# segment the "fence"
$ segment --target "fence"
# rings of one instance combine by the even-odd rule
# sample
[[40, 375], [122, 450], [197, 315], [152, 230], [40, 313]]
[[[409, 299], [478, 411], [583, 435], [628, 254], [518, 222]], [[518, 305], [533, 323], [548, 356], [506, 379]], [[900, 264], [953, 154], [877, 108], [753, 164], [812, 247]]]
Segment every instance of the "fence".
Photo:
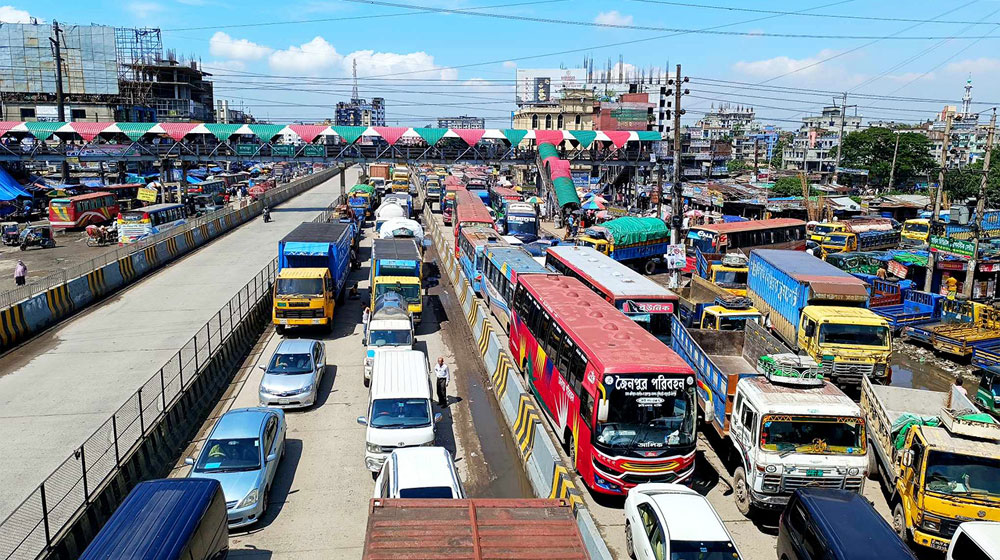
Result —
[[[0, 293], [0, 309], [10, 307], [19, 302], [63, 284], [74, 278], [84, 276], [95, 270], [152, 246], [168, 238], [178, 236], [219, 219], [225, 222], [228, 217], [240, 211], [230, 207], [210, 213], [187, 222], [184, 226], [150, 236], [131, 244], [108, 251], [86, 262], [69, 267], [44, 277], [32, 279], [25, 285]], [[309, 187], [314, 186], [318, 174], [314, 174], [268, 192], [265, 197], [273, 204], [283, 201]], [[319, 173], [332, 176], [334, 169]]]
[[50, 550], [59, 534], [82, 508], [90, 504], [94, 496], [154, 430], [171, 408], [197, 380], [211, 360], [228, 348], [227, 344], [240, 324], [263, 299], [270, 298], [270, 288], [276, 273], [276, 259], [259, 272], [166, 363], [52, 473], [0, 525], [0, 559], [33, 559]]

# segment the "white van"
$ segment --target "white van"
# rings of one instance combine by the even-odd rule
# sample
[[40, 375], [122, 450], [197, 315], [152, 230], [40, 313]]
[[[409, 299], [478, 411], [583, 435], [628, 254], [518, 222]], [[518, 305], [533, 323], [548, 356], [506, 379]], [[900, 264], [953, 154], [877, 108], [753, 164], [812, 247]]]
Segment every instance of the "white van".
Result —
[[377, 353], [374, 360], [369, 397], [368, 416], [357, 417], [357, 423], [367, 426], [365, 462], [368, 469], [374, 473], [379, 471], [389, 453], [398, 448], [434, 445], [436, 425], [442, 419], [440, 414], [432, 414], [431, 400], [432, 396], [427, 359], [422, 352], [412, 349]]
[[414, 498], [437, 499], [465, 499], [465, 495], [451, 454], [444, 447], [418, 447], [412, 448], [397, 449], [390, 454], [383, 465], [376, 481], [373, 498]]

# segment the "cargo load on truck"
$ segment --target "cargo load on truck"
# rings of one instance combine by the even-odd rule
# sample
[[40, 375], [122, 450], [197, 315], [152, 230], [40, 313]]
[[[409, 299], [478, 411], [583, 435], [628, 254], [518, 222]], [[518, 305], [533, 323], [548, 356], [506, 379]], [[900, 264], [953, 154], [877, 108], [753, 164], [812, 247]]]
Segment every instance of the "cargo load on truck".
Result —
[[589, 556], [571, 506], [565, 499], [386, 499], [378, 498], [370, 501], [363, 560], [397, 560], [403, 558], [449, 558], [522, 560], [544, 558], [557, 558], [567, 560], [588, 560]]
[[405, 238], [414, 239], [419, 247], [423, 247], [424, 240], [425, 236], [423, 227], [417, 221], [406, 218], [392, 218], [385, 221], [378, 230], [378, 235], [380, 239], [390, 239], [394, 238], [403, 239]]
[[373, 163], [368, 165], [368, 176], [371, 178], [380, 178], [388, 181], [390, 178], [390, 168], [389, 164], [379, 164]]
[[957, 356], [970, 356], [978, 347], [991, 346], [1000, 341], [1000, 309], [981, 303], [963, 300], [943, 299], [941, 303], [940, 321], [923, 324], [907, 326], [902, 331], [902, 339], [920, 342], [932, 346], [935, 350]]
[[653, 217], [642, 218], [628, 216], [614, 219], [586, 229], [583, 235], [577, 238], [577, 244], [591, 246], [618, 261], [633, 264], [648, 274], [652, 274], [655, 270], [656, 265], [667, 251], [670, 241], [670, 230], [663, 220]]
[[893, 511], [893, 526], [904, 540], [941, 551], [946, 550], [954, 532], [963, 520], [1000, 521], [1000, 427], [990, 415], [981, 412], [957, 386], [941, 391], [875, 385], [864, 379], [862, 384], [861, 407], [865, 417], [871, 450], [868, 470], [871, 476], [880, 475], [891, 496], [890, 506]]
[[869, 298], [867, 287], [860, 279], [806, 253], [795, 251], [769, 250], [752, 250], [749, 263], [748, 294], [754, 305], [765, 317], [765, 324], [786, 344], [797, 351], [806, 353], [819, 363], [826, 378], [843, 387], [857, 388], [862, 377], [872, 377], [887, 383], [890, 373], [888, 366], [892, 337], [887, 321], [865, 307]]
[[894, 221], [890, 218], [871, 216], [859, 217], [830, 222], [823, 222], [815, 225], [810, 232], [810, 239], [817, 242], [822, 242], [823, 237], [833, 232], [861, 233], [873, 231], [890, 231], [894, 229]]

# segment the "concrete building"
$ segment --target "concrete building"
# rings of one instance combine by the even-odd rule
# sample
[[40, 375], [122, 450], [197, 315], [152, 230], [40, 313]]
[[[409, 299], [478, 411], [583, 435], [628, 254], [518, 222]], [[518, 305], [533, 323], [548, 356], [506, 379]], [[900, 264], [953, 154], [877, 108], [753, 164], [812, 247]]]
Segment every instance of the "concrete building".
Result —
[[485, 119], [481, 117], [463, 116], [456, 117], [439, 117], [437, 120], [437, 128], [463, 129], [485, 129]]
[[211, 74], [202, 70], [199, 62], [178, 60], [174, 52], [168, 50], [165, 58], [135, 62], [128, 65], [133, 72], [122, 84], [126, 87], [149, 87], [149, 103], [156, 112], [156, 119], [161, 122], [215, 122], [214, 84], [209, 80]]
[[339, 126], [386, 126], [385, 105], [385, 98], [375, 97], [369, 103], [366, 99], [355, 97], [348, 102], [338, 102], [335, 109], [334, 125]]
[[656, 103], [650, 102], [650, 93], [623, 93], [612, 99], [603, 99], [598, 102], [595, 129], [602, 130], [645, 131], [656, 129], [656, 118], [655, 113]]
[[783, 153], [784, 169], [810, 172], [832, 173], [835, 167], [838, 138], [842, 115], [844, 124], [843, 136], [867, 128], [862, 124], [863, 115], [846, 115], [840, 106], [828, 106], [823, 108], [821, 115], [806, 116], [793, 141], [786, 146]]
[[218, 100], [216, 111], [216, 122], [226, 124], [251, 124], [256, 122], [254, 116], [248, 112], [241, 109], [234, 109], [230, 107], [228, 100]]
[[524, 105], [514, 113], [514, 128], [552, 130], [594, 130], [596, 107], [595, 99], [592, 91], [584, 89], [562, 90], [561, 98], [554, 101]]
[[713, 140], [736, 139], [751, 131], [755, 118], [755, 113], [753, 107], [733, 106], [724, 103], [717, 110], [713, 104], [709, 112], [704, 115], [693, 127], [688, 127], [691, 134], [702, 139]]

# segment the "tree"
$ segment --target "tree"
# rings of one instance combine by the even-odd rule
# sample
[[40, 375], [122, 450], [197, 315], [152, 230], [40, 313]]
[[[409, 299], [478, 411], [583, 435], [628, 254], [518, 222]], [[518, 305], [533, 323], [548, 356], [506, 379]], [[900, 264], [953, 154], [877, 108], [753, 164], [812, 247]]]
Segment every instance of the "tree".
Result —
[[771, 190], [771, 194], [774, 196], [784, 197], [791, 196], [802, 196], [801, 178], [797, 177], [781, 177], [776, 180], [774, 186]]
[[735, 175], [740, 173], [747, 169], [748, 166], [745, 160], [739, 159], [728, 160], [727, 165], [727, 170], [730, 175]]
[[772, 151], [771, 163], [775, 169], [783, 169], [783, 152], [788, 142], [787, 138], [780, 135]]
[[[978, 198], [983, 166], [982, 159], [962, 169], [949, 169], [945, 175], [945, 190], [951, 200], [956, 202], [970, 199], [977, 200]], [[995, 147], [991, 154], [991, 165], [986, 190], [986, 208], [995, 208], [1000, 202], [1000, 147]]]
[[[925, 174], [936, 165], [931, 152], [931, 144], [928, 138], [916, 133], [897, 133], [887, 128], [875, 127], [848, 134], [843, 140], [841, 161], [842, 166], [869, 170], [868, 181], [871, 185], [886, 188], [892, 188], [896, 185], [903, 184]], [[891, 172], [897, 134], [899, 143], [896, 159], [895, 174]], [[892, 173], [894, 185], [889, 185], [889, 178]]]

